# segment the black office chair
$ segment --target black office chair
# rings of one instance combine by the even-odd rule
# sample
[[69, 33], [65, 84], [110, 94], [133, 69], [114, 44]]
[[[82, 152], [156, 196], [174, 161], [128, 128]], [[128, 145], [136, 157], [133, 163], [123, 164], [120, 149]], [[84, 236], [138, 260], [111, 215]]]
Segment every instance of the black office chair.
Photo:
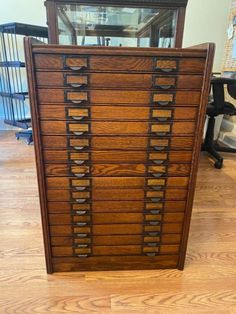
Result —
[[216, 169], [221, 169], [223, 165], [223, 159], [218, 152], [225, 152], [236, 153], [236, 149], [220, 146], [216, 141], [215, 143], [214, 139], [215, 117], [222, 114], [229, 115], [236, 115], [236, 107], [232, 104], [225, 101], [225, 92], [224, 88], [227, 84], [227, 90], [229, 94], [232, 98], [236, 99], [236, 79], [232, 78], [220, 77], [213, 77], [211, 81], [213, 97], [209, 102], [207, 106], [207, 114], [209, 118], [207, 130], [206, 135], [203, 146], [202, 145], [202, 150], [207, 151], [216, 161], [214, 165]]

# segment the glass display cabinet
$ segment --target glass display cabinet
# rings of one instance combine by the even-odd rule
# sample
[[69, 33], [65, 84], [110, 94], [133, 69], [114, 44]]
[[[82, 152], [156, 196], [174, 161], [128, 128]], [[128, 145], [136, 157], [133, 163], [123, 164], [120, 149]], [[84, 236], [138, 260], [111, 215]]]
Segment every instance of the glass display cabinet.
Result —
[[182, 46], [182, 42], [185, 14], [185, 10], [188, 0], [128, 0], [124, 1], [112, 0], [111, 1], [105, 0], [98, 1], [90, 0], [85, 1], [81, 0], [47, 0], [45, 3], [47, 11], [47, 16], [49, 31], [49, 43], [54, 44], [62, 44], [88, 46], [110, 46], [139, 47], [178, 48]]

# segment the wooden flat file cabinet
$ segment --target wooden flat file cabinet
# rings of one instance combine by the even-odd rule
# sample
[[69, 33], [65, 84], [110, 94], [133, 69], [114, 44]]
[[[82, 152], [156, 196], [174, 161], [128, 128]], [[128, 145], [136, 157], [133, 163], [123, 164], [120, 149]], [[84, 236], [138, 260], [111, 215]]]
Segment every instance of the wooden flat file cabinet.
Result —
[[89, 47], [46, 45], [38, 44], [26, 37], [25, 45], [39, 188], [47, 268], [48, 272], [125, 269], [183, 268], [184, 264], [199, 154], [214, 51], [214, 44], [202, 45], [189, 49]]

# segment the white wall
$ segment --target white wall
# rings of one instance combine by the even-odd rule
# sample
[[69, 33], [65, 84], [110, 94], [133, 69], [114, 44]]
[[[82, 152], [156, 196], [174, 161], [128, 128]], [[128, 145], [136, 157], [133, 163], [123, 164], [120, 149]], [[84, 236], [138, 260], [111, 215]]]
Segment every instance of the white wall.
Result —
[[44, 0], [0, 0], [0, 24], [11, 22], [18, 22], [37, 25], [46, 26], [46, 9], [44, 5]]
[[186, 47], [201, 43], [208, 42], [212, 42], [216, 43], [216, 51], [214, 67], [214, 72], [220, 72], [222, 67], [224, 48], [226, 37], [226, 32], [228, 25], [228, 18], [230, 11], [231, 0], [189, 0], [186, 12], [186, 16], [184, 34], [183, 47]]

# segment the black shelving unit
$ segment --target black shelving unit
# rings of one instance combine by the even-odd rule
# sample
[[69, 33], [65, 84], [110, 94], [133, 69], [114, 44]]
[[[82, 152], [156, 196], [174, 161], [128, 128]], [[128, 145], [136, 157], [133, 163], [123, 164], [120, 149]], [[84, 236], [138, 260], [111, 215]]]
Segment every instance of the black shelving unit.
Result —
[[0, 25], [0, 104], [2, 108], [4, 117], [4, 123], [26, 130], [15, 133], [17, 138], [24, 137], [29, 145], [32, 141], [31, 121], [28, 94], [27, 81], [25, 69], [23, 42], [23, 36], [30, 36], [47, 43], [48, 33], [47, 27], [18, 23], [8, 23]]

